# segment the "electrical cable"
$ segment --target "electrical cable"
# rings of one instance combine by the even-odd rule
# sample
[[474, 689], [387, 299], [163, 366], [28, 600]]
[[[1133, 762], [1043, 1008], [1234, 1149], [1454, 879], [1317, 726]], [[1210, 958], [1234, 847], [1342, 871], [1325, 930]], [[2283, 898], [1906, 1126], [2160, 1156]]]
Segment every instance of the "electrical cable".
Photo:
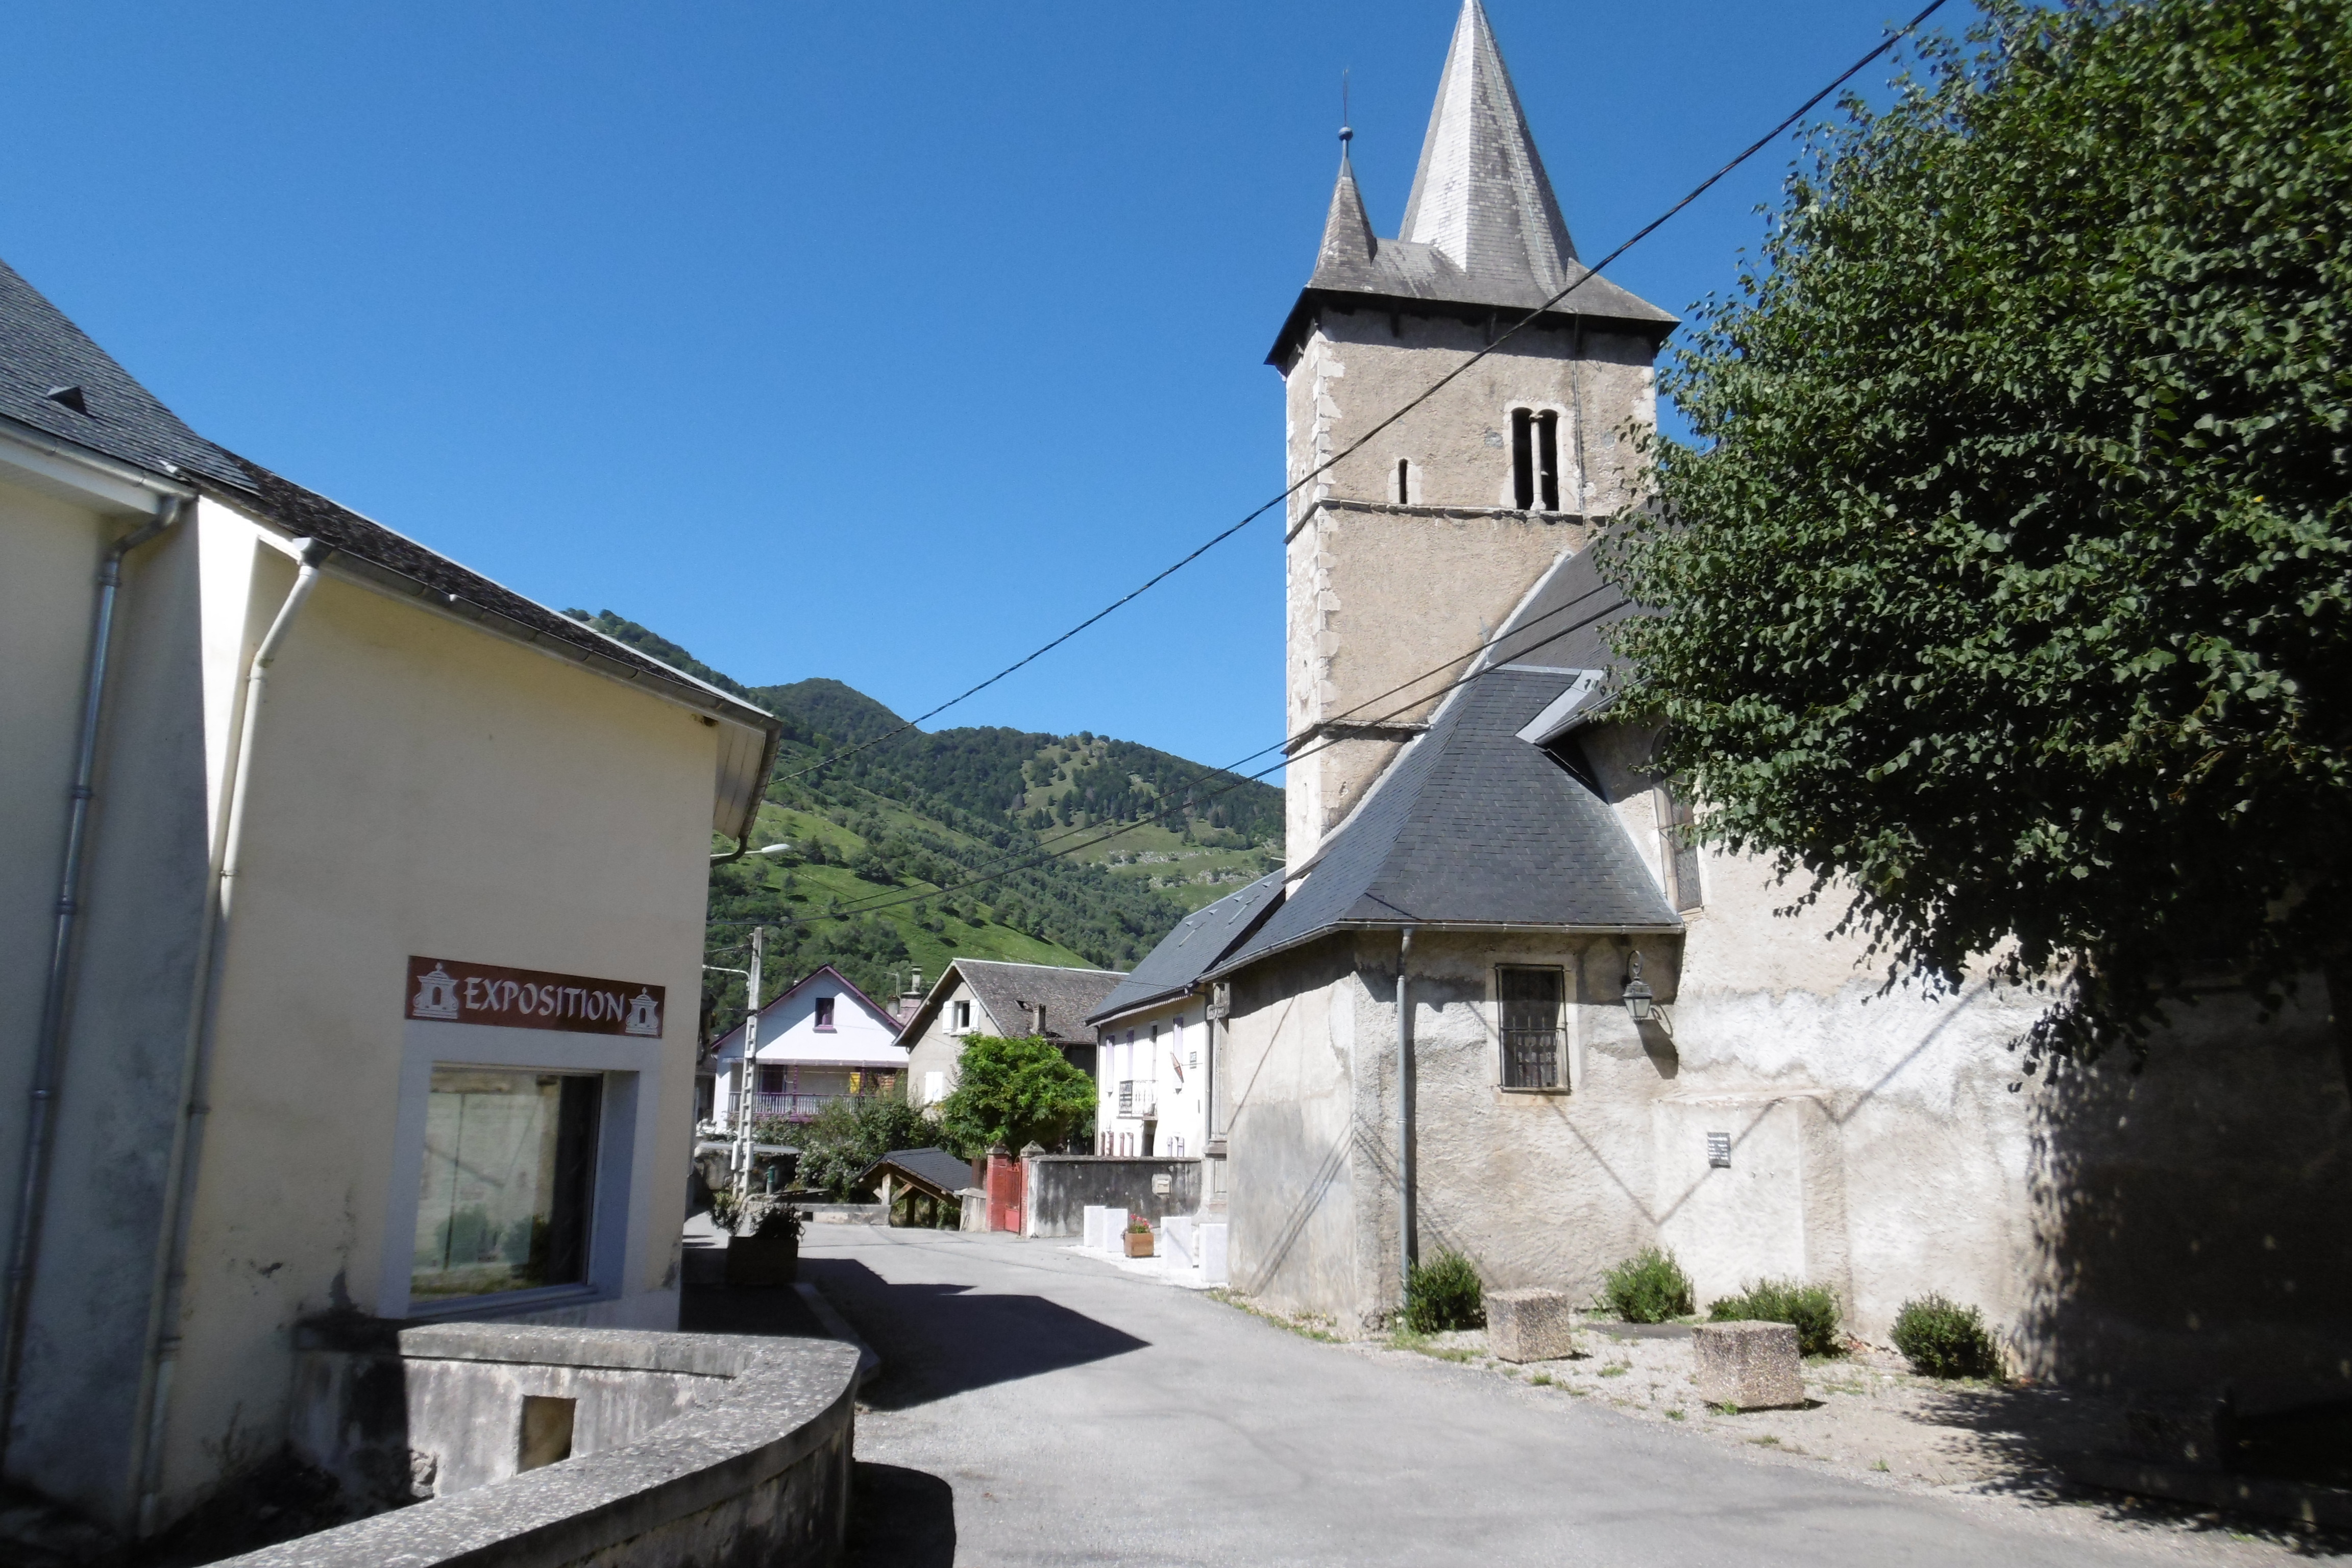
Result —
[[[1186, 805], [1221, 795], [1341, 742], [1343, 737], [1330, 737], [1254, 773], [1234, 778], [1232, 783], [1202, 795], [1191, 796], [1147, 819], [1111, 825], [1086, 841], [985, 871], [964, 880], [845, 907], [817, 919], [832, 920], [868, 913], [946, 896], [1042, 865], [1116, 837], [1149, 821], [1155, 821], [1183, 810]], [[1606, 609], [1525, 647], [1520, 655], [1530, 653], [1567, 637], [1604, 617], [1610, 611]], [[1487, 665], [1471, 671], [1430, 696], [1439, 699], [1505, 666]], [[1408, 711], [1429, 699], [1414, 700], [1370, 722], [1381, 722]], [[1412, 686], [1424, 676], [1404, 684]]]
[[1740, 165], [1780, 136], [1845, 82], [1915, 31], [1947, 2], [1932, 0], [1924, 9], [1801, 104], [1790, 114], [1593, 265], [1512, 324], [1507, 330], [1369, 429], [1354, 442], [1301, 476], [1297, 481], [1129, 592], [1017, 660], [957, 695], [891, 730], [839, 751], [771, 781], [781, 782], [816, 772], [903, 734], [994, 685], [1103, 620], [1296, 495], [1300, 489], [1367, 446], [1376, 437], [1437, 394], [1665, 224]]

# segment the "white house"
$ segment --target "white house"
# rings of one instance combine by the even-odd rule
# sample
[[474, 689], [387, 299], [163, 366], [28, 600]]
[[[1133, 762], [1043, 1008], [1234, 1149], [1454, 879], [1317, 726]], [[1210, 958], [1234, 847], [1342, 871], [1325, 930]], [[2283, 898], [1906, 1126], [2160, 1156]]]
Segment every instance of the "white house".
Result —
[[[805, 1123], [833, 1100], [889, 1091], [906, 1068], [908, 1050], [898, 1040], [899, 1025], [891, 1015], [827, 963], [782, 992], [761, 1012], [749, 1110], [753, 1119], [773, 1116]], [[714, 1044], [711, 1121], [731, 1131], [743, 1094], [744, 1026], [740, 1025]]]
[[1279, 903], [1284, 876], [1276, 871], [1185, 918], [1108, 994], [1087, 1021], [1097, 1027], [1097, 1155], [1209, 1158], [1221, 1165], [1204, 1173], [1203, 1198], [1213, 1205], [1223, 1192], [1221, 1163], [1224, 1127], [1216, 1118], [1215, 1053], [1209, 1047], [1211, 990], [1202, 978], [1212, 966], [1234, 951]]
[[161, 1526], [288, 1442], [298, 1323], [316, 1314], [515, 1319], [674, 1329], [711, 833], [746, 833], [773, 758], [777, 721], [203, 438], [12, 270], [0, 267], [0, 1181], [8, 1286], [0, 1311], [0, 1435], [6, 1478], [127, 1533]]

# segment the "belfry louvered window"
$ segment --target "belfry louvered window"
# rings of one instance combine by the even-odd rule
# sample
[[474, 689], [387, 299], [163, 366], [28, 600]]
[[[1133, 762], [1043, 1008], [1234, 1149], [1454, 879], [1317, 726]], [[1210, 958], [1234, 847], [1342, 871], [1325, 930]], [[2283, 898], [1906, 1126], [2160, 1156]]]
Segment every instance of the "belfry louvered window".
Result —
[[1565, 1087], [1563, 1035], [1564, 971], [1559, 968], [1507, 966], [1497, 969], [1497, 993], [1504, 1088], [1515, 1089], [1550, 1089]]
[[1521, 510], [1558, 510], [1559, 506], [1559, 416], [1555, 411], [1521, 408], [1512, 411], [1512, 449], [1515, 505]]

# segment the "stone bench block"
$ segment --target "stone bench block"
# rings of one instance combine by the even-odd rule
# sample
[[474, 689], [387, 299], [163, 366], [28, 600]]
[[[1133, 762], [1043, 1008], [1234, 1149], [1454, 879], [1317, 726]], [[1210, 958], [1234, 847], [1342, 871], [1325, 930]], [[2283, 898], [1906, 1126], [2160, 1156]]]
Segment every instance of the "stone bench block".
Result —
[[1507, 1362], [1522, 1363], [1565, 1358], [1575, 1353], [1575, 1306], [1566, 1292], [1541, 1289], [1521, 1289], [1485, 1293], [1489, 1348], [1496, 1357]]
[[1698, 1324], [1693, 1331], [1696, 1383], [1700, 1398], [1710, 1405], [1729, 1405], [1744, 1410], [1797, 1406], [1806, 1403], [1795, 1326], [1776, 1322], [1738, 1321]]
[[1221, 1287], [1228, 1282], [1228, 1226], [1223, 1223], [1204, 1223], [1198, 1229], [1199, 1264], [1202, 1270], [1205, 1284]]

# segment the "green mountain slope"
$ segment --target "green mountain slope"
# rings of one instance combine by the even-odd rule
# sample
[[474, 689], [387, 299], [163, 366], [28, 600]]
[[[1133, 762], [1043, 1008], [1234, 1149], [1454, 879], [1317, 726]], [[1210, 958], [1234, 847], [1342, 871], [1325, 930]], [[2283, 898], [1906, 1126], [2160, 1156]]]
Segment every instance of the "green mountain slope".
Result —
[[[786, 730], [754, 843], [790, 842], [793, 850], [715, 867], [710, 892], [708, 963], [744, 969], [750, 927], [768, 928], [763, 992], [771, 995], [824, 962], [880, 1000], [913, 968], [934, 977], [954, 955], [1127, 968], [1179, 919], [1280, 861], [1283, 796], [1270, 785], [1214, 773], [1165, 752], [1091, 733], [1060, 736], [994, 727], [915, 731], [889, 709], [835, 679], [750, 688], [697, 660], [687, 649], [614, 613], [567, 612], [602, 632], [779, 715]], [[713, 973], [704, 996], [707, 1023], [730, 1027], [741, 1009], [742, 981]], [[817, 760], [860, 743], [866, 749], [812, 772]]]

